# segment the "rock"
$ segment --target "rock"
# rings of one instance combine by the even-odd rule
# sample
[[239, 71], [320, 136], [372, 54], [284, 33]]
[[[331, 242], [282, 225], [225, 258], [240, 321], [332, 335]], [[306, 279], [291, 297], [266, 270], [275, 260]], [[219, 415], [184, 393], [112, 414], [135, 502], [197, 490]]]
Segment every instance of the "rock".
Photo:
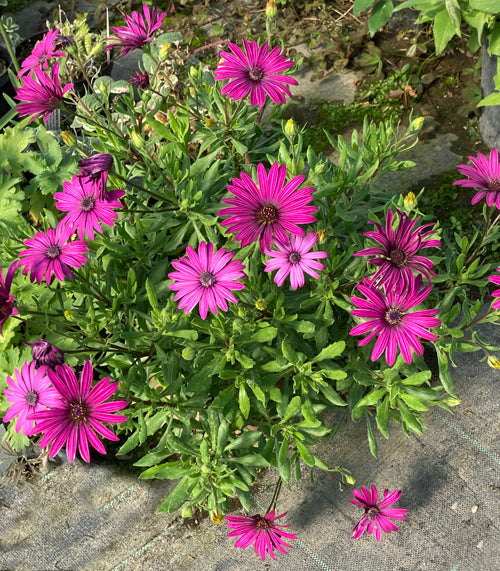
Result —
[[[500, 148], [500, 105], [495, 105], [491, 106], [484, 106], [479, 120], [480, 130], [483, 140], [490, 148]], [[497, 73], [498, 57], [489, 55], [487, 47], [489, 47], [485, 38], [482, 48], [482, 61], [481, 84], [484, 98], [495, 91], [494, 77]]]

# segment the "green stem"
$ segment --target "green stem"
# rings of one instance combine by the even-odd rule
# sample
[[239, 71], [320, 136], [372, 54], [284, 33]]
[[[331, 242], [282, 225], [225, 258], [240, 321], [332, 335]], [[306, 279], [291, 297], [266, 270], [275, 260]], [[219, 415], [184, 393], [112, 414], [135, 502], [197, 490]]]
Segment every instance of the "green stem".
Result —
[[282, 480], [280, 476], [275, 487], [274, 493], [269, 506], [266, 512], [266, 514], [276, 509], [276, 505], [278, 500], [282, 485]]
[[0, 32], [5, 43], [10, 57], [18, 74], [20, 70], [20, 66], [16, 56], [14, 47], [8, 34], [5, 28], [1, 18], [0, 19]]
[[113, 305], [112, 304], [111, 301], [107, 298], [102, 293], [79, 272], [73, 268], [72, 272], [76, 275], [84, 282], [93, 290], [94, 294], [97, 298], [98, 299], [109, 306]]

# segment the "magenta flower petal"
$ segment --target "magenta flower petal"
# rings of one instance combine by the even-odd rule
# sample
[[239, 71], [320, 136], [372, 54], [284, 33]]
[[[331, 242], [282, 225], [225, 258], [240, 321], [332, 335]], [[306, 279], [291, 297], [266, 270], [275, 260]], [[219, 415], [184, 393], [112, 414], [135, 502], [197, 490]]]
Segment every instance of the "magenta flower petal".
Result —
[[220, 225], [228, 227], [228, 233], [236, 233], [235, 239], [244, 246], [260, 239], [260, 247], [262, 252], [270, 248], [274, 236], [283, 243], [288, 241], [287, 232], [301, 236], [305, 233], [299, 225], [315, 222], [314, 214], [318, 209], [314, 206], [307, 206], [312, 200], [313, 187], [298, 188], [304, 179], [303, 175], [295, 177], [284, 186], [286, 174], [286, 166], [274, 163], [267, 174], [264, 164], [260, 163], [257, 167], [258, 186], [246, 173], [240, 173], [241, 179], [235, 178], [227, 188], [237, 198], [226, 198], [221, 201], [232, 206], [223, 209], [218, 212], [218, 216], [229, 216]]
[[[488, 277], [488, 280], [496, 285], [500, 285], [500, 274], [499, 274]], [[500, 299], [495, 299], [492, 304], [492, 308], [496, 309], [500, 309]], [[493, 291], [491, 295], [495, 298], [500, 298], [500, 289], [497, 289]], [[500, 267], [499, 267], [495, 270], [500, 273]], [[1, 322], [0, 320], [0, 324], [1, 326]], [[1, 328], [0, 331], [1, 333]]]
[[10, 316], [19, 314], [19, 311], [14, 307], [15, 297], [10, 293], [13, 277], [18, 264], [17, 260], [12, 263], [6, 273], [5, 281], [1, 267], [0, 269], [0, 335], [2, 335], [2, 327], [5, 322]]
[[225, 312], [228, 308], [226, 300], [236, 303], [236, 297], [228, 290], [239, 290], [245, 287], [238, 279], [246, 277], [240, 260], [232, 260], [233, 255], [224, 248], [215, 253], [213, 244], [201, 242], [197, 252], [189, 245], [186, 250], [187, 258], [184, 257], [177, 261], [172, 262], [172, 266], [177, 270], [168, 274], [169, 278], [175, 280], [170, 286], [170, 290], [177, 291], [174, 300], [180, 300], [179, 309], [184, 309], [184, 313], [190, 313], [198, 303], [201, 319], [206, 319], [209, 310], [216, 315], [219, 306]]
[[50, 368], [54, 368], [55, 366], [63, 364], [64, 360], [64, 354], [62, 350], [46, 341], [45, 339], [40, 339], [31, 343], [25, 343], [25, 345], [32, 347], [32, 356], [37, 366], [45, 365]]
[[293, 66], [294, 62], [283, 55], [280, 47], [276, 47], [271, 50], [266, 42], [260, 48], [254, 39], [250, 42], [243, 40], [244, 51], [234, 43], [227, 43], [231, 52], [221, 52], [222, 59], [215, 70], [215, 80], [231, 80], [222, 88], [221, 93], [227, 94], [230, 99], [239, 100], [248, 95], [250, 96], [250, 105], [264, 107], [267, 94], [276, 104], [286, 103], [286, 98], [292, 96], [287, 84], [298, 85], [297, 81], [290, 76], [278, 73]]
[[259, 514], [252, 516], [226, 516], [227, 526], [233, 530], [227, 533], [228, 537], [241, 536], [235, 543], [235, 547], [247, 548], [254, 543], [255, 552], [264, 562], [267, 554], [275, 560], [274, 549], [282, 553], [287, 554], [285, 547], [290, 548], [292, 546], [285, 542], [283, 538], [288, 539], [297, 539], [296, 535], [283, 531], [283, 528], [289, 527], [289, 524], [277, 524], [275, 521], [285, 516], [287, 512], [276, 517], [274, 510], [263, 516]]
[[46, 33], [42, 39], [38, 41], [30, 55], [22, 62], [20, 71], [18, 74], [18, 79], [38, 68], [48, 69], [48, 60], [55, 57], [66, 57], [65, 53], [56, 51], [57, 39], [60, 31], [56, 29]]
[[[80, 176], [86, 177], [90, 177], [93, 179], [102, 179], [101, 175], [104, 171], [107, 173], [113, 164], [113, 157], [107, 153], [97, 153], [87, 158], [81, 159], [78, 163], [78, 167], [80, 170]], [[103, 190], [105, 190], [106, 180], [104, 177], [103, 182]]]
[[[430, 327], [438, 327], [441, 323], [440, 319], [434, 316], [438, 315], [439, 309], [410, 311], [427, 297], [431, 289], [431, 285], [421, 289], [421, 275], [415, 280], [411, 275], [409, 289], [405, 292], [398, 292], [392, 288], [386, 295], [380, 290], [364, 285], [357, 286], [367, 299], [351, 296], [351, 300], [359, 309], [354, 309], [350, 312], [355, 316], [366, 318], [365, 322], [357, 325], [350, 330], [350, 335], [361, 335], [371, 331], [365, 339], [359, 341], [358, 345], [363, 346], [370, 342], [374, 337], [378, 336], [372, 352], [371, 358], [374, 362], [385, 352], [386, 360], [389, 366], [393, 365], [396, 357], [397, 349], [401, 351], [404, 361], [409, 364], [412, 362], [412, 350], [420, 355], [424, 352], [418, 336], [430, 341], [435, 341], [438, 337], [425, 328]], [[366, 309], [368, 301], [371, 305], [370, 309]]]
[[476, 204], [484, 197], [488, 206], [494, 205], [500, 209], [500, 165], [498, 149], [493, 148], [488, 157], [479, 152], [476, 157], [470, 155], [468, 158], [473, 164], [473, 166], [462, 164], [458, 165], [457, 170], [468, 178], [455, 181], [453, 184], [476, 189], [480, 191], [473, 197], [471, 203]]
[[[84, 364], [79, 383], [71, 367], [67, 365], [56, 366], [56, 371], [48, 371], [48, 375], [54, 386], [61, 393], [60, 401], [49, 410], [34, 413], [31, 417], [37, 421], [34, 434], [44, 433], [40, 445], [44, 447], [51, 444], [49, 456], [53, 457], [65, 444], [68, 458], [72, 463], [78, 451], [85, 462], [90, 462], [90, 456], [88, 443], [100, 452], [105, 454], [105, 449], [95, 434], [94, 430], [105, 437], [112, 440], [118, 440], [115, 434], [101, 424], [101, 421], [112, 423], [125, 422], [127, 416], [110, 414], [107, 405], [112, 404], [104, 402], [112, 395], [102, 390], [103, 381], [110, 382], [108, 377], [97, 383], [101, 391], [93, 391], [91, 387], [93, 376], [92, 362], [88, 361]], [[122, 406], [116, 406], [115, 411], [128, 405], [127, 401], [115, 401]], [[118, 383], [110, 383], [116, 391]]]
[[40, 284], [45, 277], [48, 284], [52, 282], [52, 274], [62, 281], [66, 278], [72, 279], [71, 267], [78, 268], [88, 261], [84, 255], [89, 249], [84, 241], [67, 242], [73, 232], [72, 228], [60, 223], [56, 229], [50, 227], [46, 232], [40, 231], [32, 238], [25, 240], [25, 245], [29, 247], [18, 254], [22, 258], [18, 265], [25, 266], [22, 274], [26, 275], [30, 271], [30, 281]]
[[365, 531], [369, 534], [375, 534], [377, 541], [381, 541], [381, 530], [388, 534], [392, 531], [398, 531], [398, 527], [387, 518], [402, 520], [407, 520], [404, 516], [409, 511], [405, 509], [386, 509], [387, 506], [393, 504], [398, 501], [401, 495], [401, 491], [397, 490], [389, 494], [388, 490], [384, 491], [382, 500], [378, 502], [378, 490], [373, 484], [370, 491], [363, 487], [360, 492], [354, 488], [353, 493], [356, 499], [351, 499], [350, 502], [363, 508], [364, 514], [360, 521], [354, 527], [351, 534], [351, 539], [356, 539], [362, 536]]

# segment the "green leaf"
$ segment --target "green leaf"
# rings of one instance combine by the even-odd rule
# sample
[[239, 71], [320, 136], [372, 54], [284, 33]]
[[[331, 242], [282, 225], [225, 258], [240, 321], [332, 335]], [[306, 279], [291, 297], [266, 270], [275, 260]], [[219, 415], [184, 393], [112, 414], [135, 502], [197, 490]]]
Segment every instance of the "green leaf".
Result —
[[405, 402], [411, 409], [419, 411], [427, 411], [428, 409], [417, 396], [406, 393], [400, 393], [399, 397], [405, 401]]
[[322, 349], [320, 353], [311, 361], [316, 362], [322, 361], [328, 359], [333, 359], [339, 356], [344, 351], [345, 347], [345, 341], [338, 341]]
[[369, 415], [367, 414], [366, 413], [367, 433], [368, 441], [371, 454], [376, 458], [377, 458], [377, 444], [372, 428]]
[[278, 457], [278, 471], [281, 477], [285, 483], [288, 483], [290, 478], [291, 472], [291, 468], [290, 461], [288, 456], [288, 452], [289, 448], [288, 438], [284, 438], [280, 447]]
[[408, 429], [418, 434], [422, 434], [422, 429], [415, 416], [406, 406], [402, 400], [399, 397], [397, 400], [397, 407], [400, 413], [402, 420]]
[[146, 288], [147, 296], [152, 308], [156, 310], [160, 309], [159, 308], [159, 304], [156, 292], [156, 290], [148, 276], [146, 280]]
[[372, 391], [363, 397], [354, 407], [357, 408], [365, 406], [376, 405], [381, 398], [387, 393], [387, 388], [383, 388], [377, 389]]
[[157, 513], [166, 513], [164, 512], [172, 513], [181, 507], [188, 498], [190, 491], [194, 486], [195, 482], [187, 476], [184, 476], [174, 489], [160, 506], [157, 510]]
[[270, 326], [268, 327], [260, 328], [250, 336], [250, 341], [262, 343], [267, 342], [272, 340], [276, 337], [277, 333], [277, 328]]
[[242, 384], [239, 388], [238, 403], [239, 401], [239, 408], [244, 418], [247, 419], [249, 415], [250, 409], [250, 401], [246, 391], [246, 387]]
[[285, 422], [291, 418], [300, 409], [301, 405], [301, 397], [299, 396], [294, 396], [288, 404], [286, 409], [285, 414], [281, 422]]
[[353, 13], [356, 17], [362, 12], [363, 12], [373, 5], [376, 0], [355, 0], [353, 8]]
[[[192, 472], [192, 468], [188, 466], [183, 466], [182, 461], [176, 461], [174, 462], [167, 462], [153, 466], [142, 472], [139, 477], [141, 479], [176, 479], [188, 475]], [[135, 466], [140, 465], [137, 462]]]
[[435, 346], [438, 359], [438, 363], [439, 373], [440, 380], [444, 388], [448, 394], [455, 397], [454, 388], [454, 384], [450, 373], [448, 369], [449, 365], [448, 358], [446, 352], [439, 346], [437, 345]]
[[387, 395], [384, 399], [380, 406], [377, 408], [376, 419], [377, 426], [379, 430], [385, 438], [389, 438], [389, 424], [390, 420], [389, 413], [389, 396]]
[[320, 390], [329, 402], [337, 406], [347, 406], [347, 402], [344, 401], [341, 397], [331, 386], [327, 385], [320, 385], [319, 388]]
[[447, 9], [445, 8], [437, 13], [434, 18], [434, 23], [433, 30], [436, 55], [441, 54], [455, 34], [460, 35], [460, 28], [456, 26], [455, 22], [450, 16]]
[[418, 386], [422, 384], [430, 379], [432, 374], [431, 371], [422, 371], [409, 376], [402, 381], [402, 385], [412, 385]]
[[391, 0], [379, 0], [374, 6], [370, 15], [368, 22], [369, 29], [371, 37], [387, 23], [391, 17], [393, 12], [394, 6]]
[[312, 466], [316, 465], [315, 464], [315, 458], [314, 456], [309, 450], [298, 438], [294, 438], [294, 441], [301, 457], [307, 465]]
[[480, 11], [498, 15], [500, 11], [500, 7], [498, 1], [499, 0], [469, 0], [469, 4], [471, 9], [479, 10]]
[[269, 462], [260, 454], [255, 454], [251, 455], [247, 455], [239, 457], [234, 457], [227, 459], [231, 462], [241, 464], [245, 466], [266, 467], [270, 466]]
[[226, 446], [225, 451], [241, 448], [248, 448], [254, 446], [259, 440], [263, 432], [258, 431], [248, 430], [240, 435], [234, 440]]
[[126, 454], [137, 446], [139, 441], [139, 432], [135, 431], [120, 448], [117, 453], [117, 455], [122, 455]]

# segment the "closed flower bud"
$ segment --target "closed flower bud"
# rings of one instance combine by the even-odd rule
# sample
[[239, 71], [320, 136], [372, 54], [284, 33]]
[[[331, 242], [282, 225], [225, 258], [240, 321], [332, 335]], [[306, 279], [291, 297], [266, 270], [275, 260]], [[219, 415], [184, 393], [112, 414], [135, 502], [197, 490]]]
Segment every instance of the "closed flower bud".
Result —
[[285, 135], [289, 137], [293, 137], [296, 133], [296, 125], [293, 119], [291, 117], [286, 123], [284, 129]]
[[159, 51], [159, 54], [160, 60], [163, 60], [167, 58], [170, 51], [170, 47], [171, 47], [170, 43], [166, 43], [162, 45]]
[[132, 130], [130, 134], [131, 139], [133, 143], [136, 148], [140, 148], [144, 147], [144, 140], [136, 130]]
[[445, 399], [444, 398], [444, 402], [451, 407], [460, 405], [461, 400], [455, 397], [449, 397]]
[[416, 196], [413, 192], [409, 192], [404, 198], [404, 206], [407, 211], [410, 211], [414, 209], [417, 204]]
[[76, 138], [74, 134], [68, 131], [64, 130], [65, 131], [61, 131], [61, 137], [66, 145], [69, 147], [71, 147], [75, 146], [76, 142]]
[[266, 308], [266, 304], [264, 299], [260, 298], [255, 301], [255, 307], [261, 311], [262, 311]]
[[205, 120], [205, 125], [207, 128], [211, 128], [213, 123], [212, 119], [208, 118], [206, 119]]
[[113, 157], [107, 153], [96, 153], [90, 157], [79, 161], [78, 166], [80, 170], [80, 175], [85, 177], [89, 176], [95, 179], [100, 178], [101, 173], [109, 170], [113, 164]]
[[500, 360], [495, 357], [491, 356], [489, 356], [487, 361], [489, 366], [496, 369], [500, 369]]
[[318, 243], [321, 244], [325, 242], [326, 240], [327, 234], [326, 236], [326, 231], [322, 229], [321, 229], [317, 231], [316, 234], [318, 238]]
[[272, 19], [276, 17], [277, 13], [276, 3], [275, 0], [268, 0], [266, 6], [265, 12], [267, 20], [268, 19]]
[[43, 339], [39, 339], [38, 341], [31, 343], [25, 343], [25, 345], [32, 347], [32, 356], [37, 368], [43, 365], [53, 368], [64, 363], [64, 354], [62, 350]]
[[182, 357], [186, 360], [193, 360], [196, 355], [196, 352], [194, 348], [192, 347], [185, 347], [182, 352]]

